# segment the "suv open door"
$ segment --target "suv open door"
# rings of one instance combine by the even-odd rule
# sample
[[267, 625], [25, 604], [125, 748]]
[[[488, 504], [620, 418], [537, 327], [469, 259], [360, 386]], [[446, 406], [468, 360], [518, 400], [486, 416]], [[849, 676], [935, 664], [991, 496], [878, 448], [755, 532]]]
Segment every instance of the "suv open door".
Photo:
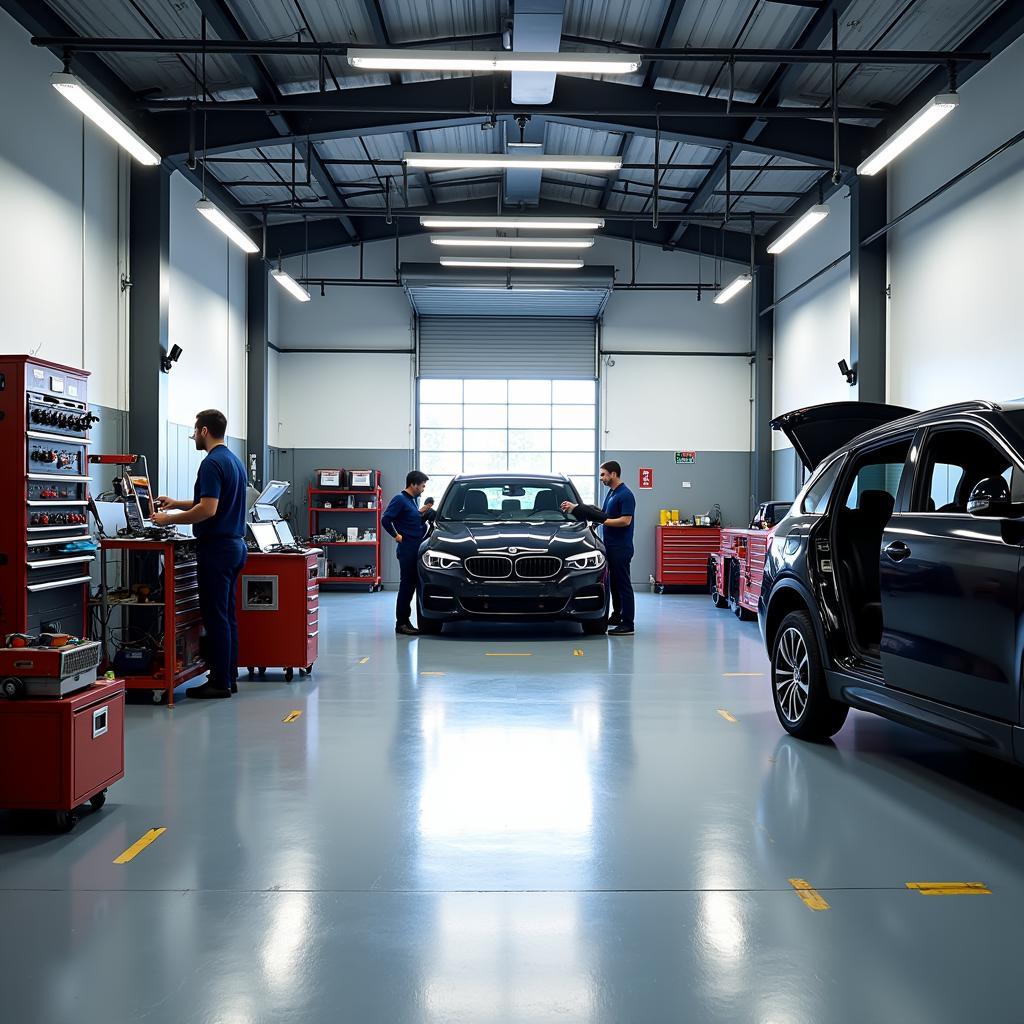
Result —
[[844, 446], [861, 434], [880, 426], [914, 414], [916, 410], [884, 404], [861, 402], [835, 402], [799, 409], [778, 416], [770, 423], [774, 429], [783, 431], [807, 469], [812, 470], [828, 455]]

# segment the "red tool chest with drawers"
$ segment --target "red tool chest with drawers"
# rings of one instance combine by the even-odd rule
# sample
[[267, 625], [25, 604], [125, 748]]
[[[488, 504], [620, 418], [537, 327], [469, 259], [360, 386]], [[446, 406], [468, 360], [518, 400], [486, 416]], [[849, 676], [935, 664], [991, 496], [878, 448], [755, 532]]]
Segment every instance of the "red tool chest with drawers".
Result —
[[719, 548], [720, 529], [716, 527], [656, 526], [656, 554], [655, 583], [660, 592], [667, 586], [706, 587], [708, 582], [708, 557]]
[[239, 666], [247, 667], [251, 675], [258, 671], [262, 678], [268, 667], [284, 669], [286, 679], [291, 681], [295, 669], [310, 673], [318, 654], [318, 610], [320, 597], [317, 576], [317, 548], [298, 552], [250, 552], [238, 581], [237, 606], [239, 637]]
[[57, 811], [59, 824], [69, 830], [77, 820], [73, 809], [90, 800], [96, 809], [103, 805], [106, 788], [124, 776], [124, 681], [106, 679], [66, 697], [0, 701], [0, 808]]
[[720, 548], [709, 560], [708, 572], [712, 597], [716, 605], [721, 608], [730, 607], [740, 619], [750, 619], [756, 617], [764, 571], [768, 543], [774, 530], [746, 529], [722, 529]]

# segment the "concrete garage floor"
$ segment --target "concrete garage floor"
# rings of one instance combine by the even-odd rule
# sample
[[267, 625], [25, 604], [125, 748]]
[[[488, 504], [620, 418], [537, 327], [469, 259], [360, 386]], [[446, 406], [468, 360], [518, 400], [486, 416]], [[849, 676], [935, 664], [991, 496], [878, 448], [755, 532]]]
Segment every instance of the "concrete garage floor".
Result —
[[[775, 720], [758, 632], [700, 597], [638, 595], [638, 634], [632, 639], [583, 638], [572, 628], [460, 629], [456, 636], [397, 641], [392, 632], [393, 595], [324, 595], [321, 606], [322, 655], [311, 680], [247, 682], [232, 701], [128, 708], [128, 775], [70, 837], [33, 833], [31, 820], [0, 814], [1, 1019], [26, 1024], [323, 1022], [814, 1022], [1020, 1020], [1019, 945], [1024, 908], [1024, 790], [1021, 772], [880, 720], [854, 714], [833, 747], [788, 740]], [[983, 881], [993, 895], [928, 897], [903, 888], [908, 881]], [[154, 825], [168, 831], [127, 865], [111, 861]], [[796, 876], [818, 888], [831, 909], [809, 910], [788, 884]]]

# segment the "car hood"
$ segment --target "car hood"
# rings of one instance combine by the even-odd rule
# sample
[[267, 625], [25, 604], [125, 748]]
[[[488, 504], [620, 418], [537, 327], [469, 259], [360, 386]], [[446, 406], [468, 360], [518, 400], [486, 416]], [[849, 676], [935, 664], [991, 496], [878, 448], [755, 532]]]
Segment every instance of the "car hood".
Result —
[[579, 522], [473, 522], [439, 521], [427, 540], [427, 546], [446, 550], [456, 554], [472, 554], [477, 552], [506, 551], [513, 546], [521, 551], [542, 551], [561, 556], [580, 550], [600, 549], [604, 547], [587, 524]]
[[843, 447], [859, 435], [878, 427], [914, 414], [915, 410], [885, 404], [862, 402], [835, 402], [799, 409], [781, 415], [771, 421], [772, 428], [783, 432], [808, 470], [812, 470], [833, 452]]

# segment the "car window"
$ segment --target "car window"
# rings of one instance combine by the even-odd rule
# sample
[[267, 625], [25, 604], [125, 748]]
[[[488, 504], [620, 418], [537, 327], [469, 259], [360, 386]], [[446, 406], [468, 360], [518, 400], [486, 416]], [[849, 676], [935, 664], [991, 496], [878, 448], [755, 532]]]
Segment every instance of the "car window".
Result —
[[464, 521], [565, 521], [568, 517], [559, 509], [563, 500], [578, 503], [579, 499], [569, 485], [562, 481], [491, 479], [478, 479], [454, 481], [447, 493], [438, 517], [442, 519]]
[[861, 507], [864, 495], [868, 492], [885, 492], [895, 501], [912, 439], [908, 438], [869, 451], [858, 459], [856, 470], [847, 484], [843, 504], [848, 509], [857, 509]]
[[838, 458], [819, 470], [806, 487], [800, 505], [801, 514], [818, 515], [824, 513], [844, 459]]
[[918, 480], [912, 505], [914, 511], [958, 515], [967, 515], [967, 503], [971, 492], [978, 482], [988, 477], [1002, 476], [1007, 482], [1016, 501], [1024, 486], [1024, 476], [999, 444], [980, 431], [961, 428], [944, 428], [932, 431], [926, 440], [922, 453]]

